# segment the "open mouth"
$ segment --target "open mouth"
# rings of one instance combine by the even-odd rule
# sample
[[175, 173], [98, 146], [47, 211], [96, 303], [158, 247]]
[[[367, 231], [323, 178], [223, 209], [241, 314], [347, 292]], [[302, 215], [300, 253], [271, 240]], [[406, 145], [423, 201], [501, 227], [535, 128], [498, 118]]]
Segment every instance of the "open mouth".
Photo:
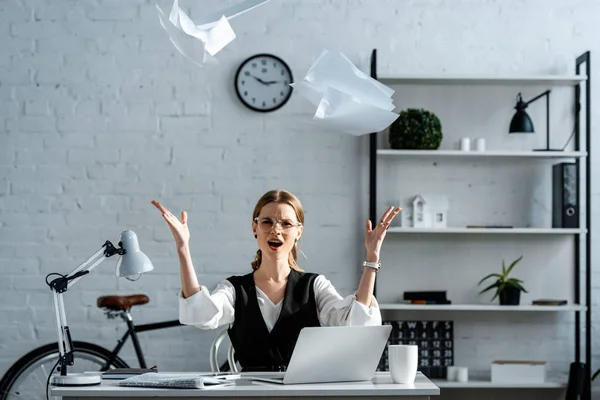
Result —
[[275, 240], [270, 240], [269, 239], [268, 244], [271, 249], [276, 249], [280, 247], [283, 243], [281, 241]]

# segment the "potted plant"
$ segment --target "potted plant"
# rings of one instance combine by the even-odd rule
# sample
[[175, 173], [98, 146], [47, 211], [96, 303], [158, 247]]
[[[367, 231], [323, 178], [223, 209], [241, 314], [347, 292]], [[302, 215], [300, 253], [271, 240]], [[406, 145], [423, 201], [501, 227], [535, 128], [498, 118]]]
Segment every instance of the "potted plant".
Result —
[[423, 109], [414, 109], [410, 108], [400, 112], [398, 118], [390, 125], [389, 132], [389, 142], [392, 149], [414, 149], [435, 150], [439, 148], [443, 137], [441, 122], [439, 118], [431, 112]]
[[500, 305], [519, 305], [521, 291], [528, 293], [527, 290], [522, 286], [523, 282], [522, 280], [515, 278], [509, 278], [510, 273], [517, 263], [524, 257], [522, 255], [512, 262], [507, 268], [504, 261], [502, 263], [502, 273], [493, 273], [488, 275], [480, 280], [479, 285], [481, 285], [486, 280], [494, 278], [496, 280], [492, 284], [480, 291], [479, 294], [482, 294], [490, 290], [495, 289], [495, 293], [492, 300], [499, 296]]

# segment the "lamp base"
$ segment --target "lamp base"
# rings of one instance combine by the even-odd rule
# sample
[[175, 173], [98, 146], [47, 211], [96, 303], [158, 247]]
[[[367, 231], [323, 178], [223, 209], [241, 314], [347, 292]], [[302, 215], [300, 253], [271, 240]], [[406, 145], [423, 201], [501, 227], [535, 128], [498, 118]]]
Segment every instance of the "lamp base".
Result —
[[532, 151], [543, 152], [562, 152], [565, 150], [561, 149], [535, 149]]
[[50, 384], [54, 386], [91, 386], [100, 384], [102, 380], [102, 376], [100, 372], [86, 372], [82, 373], [70, 373], [66, 375], [54, 375], [51, 377]]

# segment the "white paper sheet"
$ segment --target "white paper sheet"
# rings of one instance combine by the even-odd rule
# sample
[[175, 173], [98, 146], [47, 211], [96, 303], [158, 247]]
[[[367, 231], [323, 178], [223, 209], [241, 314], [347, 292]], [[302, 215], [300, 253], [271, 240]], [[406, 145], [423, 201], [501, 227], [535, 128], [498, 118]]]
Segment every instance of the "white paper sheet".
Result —
[[[179, 52], [199, 66], [208, 61], [217, 61], [211, 58], [235, 39], [236, 35], [229, 23], [230, 20], [271, 0], [245, 0], [237, 4], [213, 13], [202, 16], [198, 24], [194, 23], [189, 17], [179, 6], [178, 0], [174, 0], [169, 16], [157, 5], [160, 24], [166, 30], [172, 43]], [[189, 41], [192, 37], [195, 41]], [[198, 47], [198, 43], [203, 44]]]
[[186, 35], [183, 31], [174, 26], [169, 20], [168, 16], [157, 6], [160, 23], [167, 33], [171, 42], [180, 53], [195, 64], [200, 67], [205, 63], [212, 60], [212, 57], [207, 52], [203, 43]]
[[300, 96], [305, 98], [317, 107], [313, 119], [320, 122], [322, 126], [354, 135], [362, 135], [380, 131], [388, 127], [394, 120], [398, 118], [398, 114], [393, 112], [395, 107], [392, 98], [393, 90], [367, 75], [354, 66], [351, 61], [342, 54], [324, 50], [311, 67], [302, 81], [291, 84]]

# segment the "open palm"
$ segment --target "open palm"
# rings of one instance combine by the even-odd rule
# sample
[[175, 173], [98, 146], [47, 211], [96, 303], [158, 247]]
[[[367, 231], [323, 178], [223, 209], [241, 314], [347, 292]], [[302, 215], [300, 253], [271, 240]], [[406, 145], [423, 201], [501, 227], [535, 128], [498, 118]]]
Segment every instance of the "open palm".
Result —
[[176, 217], [158, 201], [154, 200], [153, 199], [152, 204], [161, 211], [163, 217], [169, 226], [175, 240], [177, 247], [189, 244], [190, 232], [187, 223], [187, 213], [184, 211], [181, 212], [181, 221]]
[[395, 208], [391, 205], [384, 213], [377, 225], [373, 229], [371, 220], [367, 220], [366, 224], [365, 247], [368, 255], [372, 255], [379, 256], [381, 246], [386, 235], [386, 232], [392, 221], [401, 210], [400, 207]]

